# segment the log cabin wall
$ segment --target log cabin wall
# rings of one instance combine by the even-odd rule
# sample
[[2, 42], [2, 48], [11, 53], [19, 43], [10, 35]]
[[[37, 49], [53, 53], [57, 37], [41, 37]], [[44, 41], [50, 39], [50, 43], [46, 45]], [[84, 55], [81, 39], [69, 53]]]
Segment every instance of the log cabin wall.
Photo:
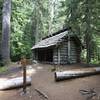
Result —
[[53, 62], [54, 64], [58, 64], [58, 48], [56, 46], [53, 51]]
[[71, 44], [70, 49], [70, 63], [77, 63], [77, 48], [75, 43], [76, 42], [71, 40], [70, 43]]
[[[69, 57], [68, 56], [68, 40], [67, 39], [61, 40], [63, 41], [60, 46], [59, 46], [54, 49], [53, 56], [53, 60], [54, 64], [65, 64], [72, 63], [70, 64], [75, 63], [76, 63], [80, 61], [80, 55], [81, 49], [80, 51], [80, 46], [77, 45], [75, 41], [71, 38], [70, 43], [70, 55], [69, 53], [70, 57]], [[70, 58], [70, 61], [69, 59], [67, 58]]]
[[81, 53], [82, 47], [78, 45], [77, 46], [77, 62], [80, 63], [81, 61]]
[[63, 40], [65, 41], [63, 42], [62, 43], [59, 47], [60, 55], [60, 64], [68, 64], [68, 44], [67, 40]]
[[68, 55], [67, 51], [68, 53], [67, 47], [68, 49], [68, 44], [67, 40], [64, 40], [64, 42], [62, 42], [59, 46], [54, 49], [53, 58], [54, 65], [55, 64], [67, 64], [68, 62], [67, 61]]

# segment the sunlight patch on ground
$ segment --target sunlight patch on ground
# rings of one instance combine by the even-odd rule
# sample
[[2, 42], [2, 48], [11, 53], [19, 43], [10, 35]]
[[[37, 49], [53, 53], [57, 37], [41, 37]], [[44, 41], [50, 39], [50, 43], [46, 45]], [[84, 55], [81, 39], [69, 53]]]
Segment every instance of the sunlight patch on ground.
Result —
[[27, 74], [36, 74], [36, 69], [28, 69], [27, 72]]
[[28, 67], [27, 65], [27, 74], [29, 75], [36, 74], [37, 70], [36, 72], [36, 68], [35, 70], [30, 64]]
[[43, 69], [43, 67], [39, 66], [38, 65], [37, 69]]

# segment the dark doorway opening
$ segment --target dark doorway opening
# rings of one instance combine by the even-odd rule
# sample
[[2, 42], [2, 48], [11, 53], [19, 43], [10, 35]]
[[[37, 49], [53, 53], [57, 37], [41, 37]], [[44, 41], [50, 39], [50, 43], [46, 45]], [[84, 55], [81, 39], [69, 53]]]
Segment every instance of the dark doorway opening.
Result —
[[38, 60], [41, 62], [52, 62], [53, 60], [53, 50], [51, 49], [39, 49], [38, 52]]

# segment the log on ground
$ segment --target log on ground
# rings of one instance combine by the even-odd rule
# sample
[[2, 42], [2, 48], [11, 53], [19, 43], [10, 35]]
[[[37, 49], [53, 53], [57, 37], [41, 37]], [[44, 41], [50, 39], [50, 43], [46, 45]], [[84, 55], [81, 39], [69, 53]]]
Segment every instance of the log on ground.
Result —
[[[23, 77], [19, 77], [15, 78], [9, 79], [1, 81], [0, 82], [0, 90], [6, 90], [16, 88], [24, 86], [23, 85]], [[31, 85], [31, 78], [32, 77], [28, 76], [26, 78], [26, 85]]]
[[95, 67], [97, 68], [91, 68], [77, 69], [65, 71], [59, 71], [55, 72], [54, 77], [55, 75], [55, 81], [59, 81], [69, 79], [75, 78], [88, 76], [98, 74], [100, 74], [100, 67]]

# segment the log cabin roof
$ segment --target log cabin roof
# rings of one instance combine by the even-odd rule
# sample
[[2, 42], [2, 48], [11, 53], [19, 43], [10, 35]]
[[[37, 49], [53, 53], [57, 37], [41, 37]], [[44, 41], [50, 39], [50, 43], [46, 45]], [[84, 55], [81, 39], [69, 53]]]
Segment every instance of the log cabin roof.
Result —
[[[63, 42], [61, 40], [63, 39], [61, 38], [68, 37], [68, 30], [63, 30], [65, 31], [59, 31], [57, 34], [53, 33], [55, 34], [51, 36], [50, 34], [48, 37], [42, 39], [44, 40], [42, 40], [35, 45], [30, 49], [34, 50], [33, 49], [45, 48], [57, 45], [58, 43]], [[76, 35], [71, 35], [73, 38], [74, 36], [74, 38], [77, 42], [77, 43], [81, 45], [81, 41], [79, 39]], [[60, 34], [60, 32], [61, 32], [61, 33]]]

